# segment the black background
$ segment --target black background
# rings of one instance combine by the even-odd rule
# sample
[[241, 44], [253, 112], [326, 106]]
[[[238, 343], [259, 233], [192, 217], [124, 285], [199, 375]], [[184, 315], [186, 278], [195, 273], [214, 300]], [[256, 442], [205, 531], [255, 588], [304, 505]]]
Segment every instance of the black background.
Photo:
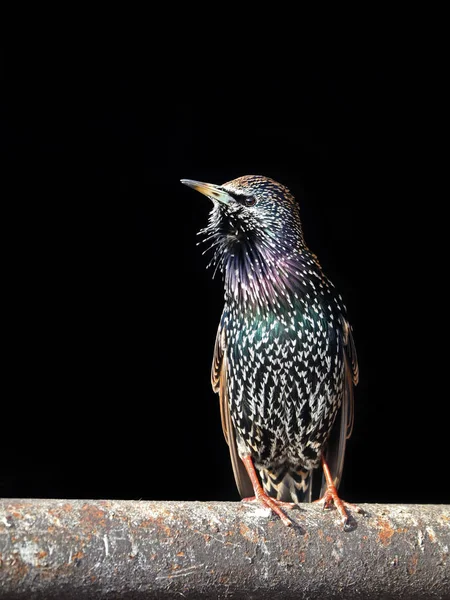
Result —
[[406, 97], [383, 60], [363, 55], [344, 59], [330, 50], [325, 57], [297, 56], [295, 67], [281, 73], [282, 60], [214, 61], [205, 45], [198, 55], [186, 54], [183, 44], [171, 60], [152, 43], [133, 44], [131, 38], [105, 41], [93, 47], [50, 45], [11, 46], [3, 55], [2, 76], [5, 86], [3, 125], [4, 198], [11, 213], [3, 222], [6, 238], [4, 282], [5, 376], [2, 394], [0, 496], [39, 497], [226, 500], [238, 498], [221, 429], [218, 402], [211, 389], [209, 377], [214, 340], [223, 298], [220, 277], [212, 280], [195, 233], [207, 223], [208, 200], [179, 183], [180, 177], [222, 183], [244, 174], [264, 174], [287, 185], [300, 203], [306, 241], [346, 300], [359, 356], [361, 377], [356, 393], [356, 423], [348, 448], [342, 491], [343, 498], [357, 502], [441, 502], [449, 498], [441, 483], [446, 452], [442, 407], [446, 396], [431, 391], [437, 375], [427, 361], [434, 350], [428, 339], [428, 322], [433, 319], [419, 264], [425, 251], [410, 223], [418, 166], [427, 167], [425, 158], [413, 160], [412, 142], [420, 135], [428, 114], [417, 93]]

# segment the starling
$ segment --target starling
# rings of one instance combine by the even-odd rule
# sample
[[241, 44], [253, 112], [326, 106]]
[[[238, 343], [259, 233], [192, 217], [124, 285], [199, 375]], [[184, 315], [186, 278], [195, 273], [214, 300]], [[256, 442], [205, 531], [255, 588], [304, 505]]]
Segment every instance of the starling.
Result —
[[334, 503], [345, 526], [349, 515], [337, 492], [342, 474], [346, 441], [351, 433], [353, 421], [353, 387], [358, 381], [358, 364], [352, 332], [341, 297], [324, 274], [317, 258], [305, 244], [298, 205], [288, 189], [274, 180], [261, 176], [244, 176], [219, 186], [190, 180], [180, 181], [207, 196], [213, 203], [207, 227], [200, 232], [213, 252], [211, 264], [224, 275], [224, 307], [216, 337], [211, 375], [213, 390], [219, 393], [222, 427], [229, 447], [236, 484], [242, 498], [253, 497], [272, 509], [287, 526], [292, 523], [281, 507], [311, 501], [312, 472], [322, 464], [323, 476], [320, 502], [325, 508]]

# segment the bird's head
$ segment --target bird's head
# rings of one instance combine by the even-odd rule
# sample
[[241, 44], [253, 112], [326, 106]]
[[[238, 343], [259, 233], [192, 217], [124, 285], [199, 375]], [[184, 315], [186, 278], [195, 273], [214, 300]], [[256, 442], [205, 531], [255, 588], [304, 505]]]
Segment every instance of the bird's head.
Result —
[[234, 296], [254, 304], [272, 302], [280, 295], [287, 295], [287, 291], [296, 275], [299, 257], [305, 249], [298, 206], [289, 190], [279, 183], [266, 177], [253, 175], [238, 178], [222, 185], [217, 185], [189, 180], [181, 180], [182, 183], [198, 191], [209, 198], [213, 203], [208, 226], [201, 231], [213, 252], [212, 263], [224, 273], [226, 289]]
[[282, 247], [286, 247], [303, 243], [303, 239], [298, 206], [289, 190], [283, 185], [267, 177], [253, 175], [244, 176], [221, 185], [217, 185], [189, 180], [181, 180], [182, 183], [198, 191], [208, 197], [213, 203], [207, 234], [215, 233], [223, 238], [223, 242], [231, 249], [240, 244], [249, 245], [265, 243], [270, 245], [274, 242]]

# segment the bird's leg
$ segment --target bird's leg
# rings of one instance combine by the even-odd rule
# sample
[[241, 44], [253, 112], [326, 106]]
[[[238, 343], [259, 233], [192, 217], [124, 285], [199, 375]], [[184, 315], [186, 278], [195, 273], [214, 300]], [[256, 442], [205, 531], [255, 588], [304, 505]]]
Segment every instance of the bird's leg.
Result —
[[332, 502], [341, 516], [344, 527], [347, 525], [349, 516], [346, 509], [350, 508], [358, 512], [363, 512], [360, 508], [355, 505], [346, 502], [340, 499], [335, 486], [328, 466], [323, 455], [322, 456], [322, 466], [327, 486], [323, 497], [318, 500], [314, 501], [314, 503], [321, 504], [324, 508], [328, 508]]
[[280, 517], [284, 525], [291, 526], [292, 522], [284, 513], [279, 506], [279, 502], [273, 498], [269, 497], [264, 491], [258, 478], [251, 456], [245, 456], [242, 460], [251, 481], [255, 494], [255, 498], [268, 508], [269, 508]]

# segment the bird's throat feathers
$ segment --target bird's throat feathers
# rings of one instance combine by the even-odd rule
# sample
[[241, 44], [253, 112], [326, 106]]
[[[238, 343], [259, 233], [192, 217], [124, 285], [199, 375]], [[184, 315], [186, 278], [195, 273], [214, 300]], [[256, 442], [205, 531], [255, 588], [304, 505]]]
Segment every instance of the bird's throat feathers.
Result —
[[214, 266], [214, 275], [218, 269], [223, 273], [226, 300], [239, 304], [241, 310], [258, 312], [266, 310], [276, 311], [279, 309], [292, 307], [300, 296], [317, 294], [320, 288], [326, 288], [325, 278], [315, 254], [311, 253], [304, 243], [300, 228], [278, 231], [235, 219], [230, 220], [229, 216], [212, 209], [208, 226], [199, 233], [205, 235], [204, 241], [213, 252], [213, 256], [208, 266]]

